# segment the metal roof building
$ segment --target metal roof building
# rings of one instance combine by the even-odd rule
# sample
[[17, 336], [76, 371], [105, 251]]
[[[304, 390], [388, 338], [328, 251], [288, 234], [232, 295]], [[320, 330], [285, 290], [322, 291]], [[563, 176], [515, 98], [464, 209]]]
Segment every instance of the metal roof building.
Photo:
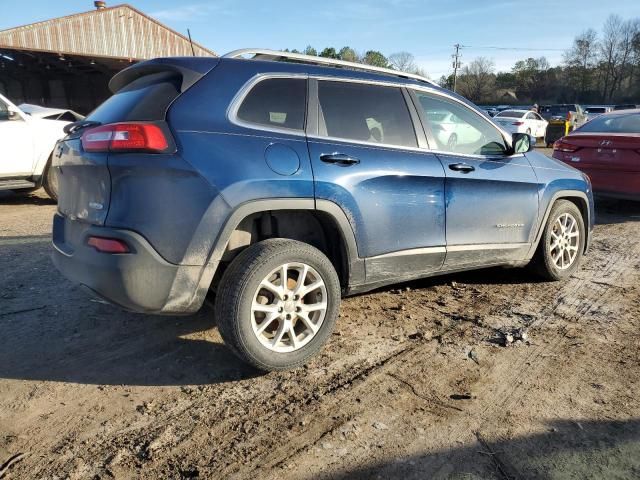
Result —
[[113, 74], [137, 61], [150, 58], [172, 56], [215, 56], [216, 54], [129, 5], [106, 7], [104, 2], [95, 1], [96, 10], [44, 21], [0, 31], [0, 91], [16, 103], [32, 103], [46, 106], [69, 108], [85, 114], [109, 96], [107, 82]]

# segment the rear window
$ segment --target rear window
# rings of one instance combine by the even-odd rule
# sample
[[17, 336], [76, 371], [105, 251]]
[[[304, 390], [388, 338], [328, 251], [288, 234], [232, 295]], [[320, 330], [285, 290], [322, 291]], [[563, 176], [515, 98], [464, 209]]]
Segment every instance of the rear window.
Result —
[[514, 111], [510, 110], [506, 110], [496, 115], [496, 117], [501, 117], [518, 118], [522, 118], [523, 114], [523, 112]]
[[620, 110], [635, 109], [636, 107], [637, 106], [632, 104], [629, 104], [625, 105], [618, 105], [614, 106], [614, 110], [616, 111]]
[[343, 82], [325, 81], [320, 81], [317, 86], [321, 112], [320, 135], [350, 140], [411, 147], [417, 147], [417, 142], [410, 114], [402, 93], [399, 88]]
[[554, 116], [565, 116], [571, 111], [576, 111], [575, 106], [573, 105], [553, 105], [551, 106], [543, 107], [543, 113], [548, 114]]
[[270, 127], [283, 128], [295, 130], [304, 130], [306, 103], [306, 79], [274, 78], [261, 81], [246, 96], [237, 113], [237, 118], [245, 122]]
[[579, 132], [617, 133], [640, 133], [640, 113], [632, 113], [628, 114], [605, 115], [597, 117], [578, 129]]
[[169, 105], [180, 93], [180, 77], [174, 73], [168, 72], [164, 72], [144, 76], [137, 79], [120, 90], [108, 99], [87, 116], [87, 120], [99, 122], [103, 124], [126, 121], [150, 121], [163, 120]]

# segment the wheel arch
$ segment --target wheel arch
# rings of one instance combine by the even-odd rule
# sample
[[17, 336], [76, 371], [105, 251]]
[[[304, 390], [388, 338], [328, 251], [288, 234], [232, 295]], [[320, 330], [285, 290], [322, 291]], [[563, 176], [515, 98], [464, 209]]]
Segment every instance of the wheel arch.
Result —
[[580, 211], [582, 215], [585, 226], [585, 241], [584, 254], [587, 250], [591, 239], [591, 232], [590, 228], [591, 222], [591, 211], [589, 207], [589, 201], [587, 195], [583, 192], [576, 190], [562, 190], [554, 193], [548, 203], [541, 221], [538, 227], [536, 235], [530, 253], [531, 257], [537, 250], [551, 211], [556, 202], [560, 200], [568, 200], [575, 204]]
[[[208, 289], [220, 278], [225, 266], [241, 251], [249, 245], [268, 238], [287, 238], [301, 241], [313, 245], [327, 255], [335, 266], [345, 293], [351, 285], [365, 283], [364, 261], [359, 258], [354, 233], [344, 211], [333, 202], [306, 198], [302, 199], [267, 199], [250, 201], [236, 208], [225, 223], [214, 244], [207, 264], [209, 276], [205, 270], [200, 286]], [[322, 233], [322, 238], [316, 238], [317, 233]]]

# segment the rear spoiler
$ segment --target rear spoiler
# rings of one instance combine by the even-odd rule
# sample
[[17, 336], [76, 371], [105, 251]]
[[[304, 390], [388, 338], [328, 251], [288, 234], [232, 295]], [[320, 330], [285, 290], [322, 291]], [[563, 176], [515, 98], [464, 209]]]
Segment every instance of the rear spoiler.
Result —
[[185, 91], [215, 67], [219, 62], [219, 58], [215, 57], [171, 57], [167, 58], [158, 58], [138, 63], [131, 66], [119, 72], [112, 77], [109, 83], [109, 88], [113, 94], [137, 79], [151, 74], [167, 72], [173, 72], [180, 76], [182, 81], [181, 88], [181, 93]]

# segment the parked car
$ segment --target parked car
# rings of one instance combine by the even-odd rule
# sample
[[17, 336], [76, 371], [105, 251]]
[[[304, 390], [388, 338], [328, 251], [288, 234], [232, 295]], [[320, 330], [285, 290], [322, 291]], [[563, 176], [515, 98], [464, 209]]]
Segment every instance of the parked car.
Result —
[[84, 119], [84, 116], [72, 110], [46, 107], [30, 104], [23, 103], [18, 106], [20, 110], [34, 117], [51, 120], [59, 120], [67, 122], [75, 122]]
[[483, 111], [487, 113], [488, 116], [493, 117], [498, 113], [498, 111], [496, 107], [490, 106], [482, 106], [484, 107], [480, 107]]
[[[208, 291], [215, 291], [215, 318], [224, 340], [240, 358], [262, 370], [289, 369], [305, 363], [327, 341], [337, 319], [340, 297], [420, 277], [489, 266], [523, 266], [533, 264], [546, 279], [561, 280], [575, 272], [590, 240], [593, 223], [593, 201], [585, 175], [532, 150], [530, 135], [506, 133], [465, 99], [417, 75], [324, 58], [264, 50], [241, 50], [219, 58], [170, 58], [141, 62], [116, 74], [109, 84], [114, 94], [83, 121], [66, 127], [69, 135], [59, 143], [54, 163], [60, 181], [60, 196], [53, 224], [54, 263], [66, 276], [127, 309], [149, 313], [182, 314], [198, 311]], [[464, 125], [465, 133], [454, 143], [441, 134], [454, 115], [454, 131]]]
[[588, 175], [593, 185], [594, 192], [604, 196], [640, 200], [640, 109], [615, 111], [599, 116], [572, 133], [554, 143], [554, 157], [578, 169]]
[[526, 133], [535, 137], [544, 137], [545, 135], [548, 122], [535, 112], [530, 110], [504, 110], [494, 116], [494, 121], [511, 133]]
[[53, 151], [57, 141], [65, 135], [63, 129], [69, 122], [39, 118], [28, 114], [16, 106], [5, 97], [0, 94], [0, 145], [3, 151], [0, 163], [0, 190], [31, 191], [43, 186], [50, 197], [55, 200], [57, 196], [57, 185], [54, 173], [50, 166]]
[[426, 113], [427, 119], [431, 125], [432, 131], [438, 143], [442, 145], [446, 144], [448, 149], [455, 149], [458, 145], [462, 146], [469, 145], [473, 148], [481, 138], [482, 133], [468, 123], [458, 117], [450, 111], [446, 110], [431, 110]]
[[615, 105], [613, 108], [614, 111], [622, 110], [637, 109], [638, 107], [638, 105], [632, 104], [621, 104], [619, 105]]
[[541, 116], [547, 121], [563, 119], [569, 122], [569, 132], [583, 125], [587, 120], [586, 114], [582, 106], [575, 104], [555, 104], [553, 105], [545, 105], [541, 107], [540, 112]]
[[600, 115], [612, 111], [612, 107], [606, 106], [590, 106], [585, 109], [586, 119], [587, 122]]

